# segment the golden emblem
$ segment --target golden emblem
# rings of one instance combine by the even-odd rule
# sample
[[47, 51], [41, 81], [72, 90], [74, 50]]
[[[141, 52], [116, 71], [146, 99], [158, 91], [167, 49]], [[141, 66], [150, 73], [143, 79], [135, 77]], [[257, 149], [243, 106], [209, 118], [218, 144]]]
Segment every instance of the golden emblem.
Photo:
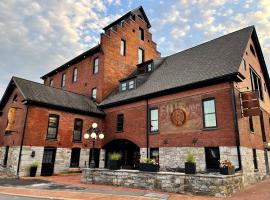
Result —
[[8, 112], [8, 118], [7, 116], [8, 120], [8, 123], [6, 128], [5, 131], [12, 131], [14, 128], [15, 122], [16, 108], [10, 108]]
[[186, 119], [186, 112], [182, 109], [175, 109], [171, 114], [171, 119], [172, 123], [176, 126], [181, 126], [185, 123]]

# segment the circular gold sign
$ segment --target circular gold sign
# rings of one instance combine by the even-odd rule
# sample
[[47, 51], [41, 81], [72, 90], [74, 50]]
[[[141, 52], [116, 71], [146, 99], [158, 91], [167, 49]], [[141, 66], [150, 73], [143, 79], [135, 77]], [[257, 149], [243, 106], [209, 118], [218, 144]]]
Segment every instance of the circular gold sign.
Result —
[[185, 123], [186, 119], [186, 114], [184, 110], [182, 109], [175, 109], [171, 114], [171, 119], [172, 123], [176, 126], [181, 126]]

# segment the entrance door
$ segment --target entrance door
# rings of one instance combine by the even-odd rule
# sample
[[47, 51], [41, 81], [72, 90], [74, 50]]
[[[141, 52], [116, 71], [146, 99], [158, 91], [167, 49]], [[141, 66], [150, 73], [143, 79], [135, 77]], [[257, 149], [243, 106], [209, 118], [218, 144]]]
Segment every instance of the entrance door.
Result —
[[[94, 154], [95, 168], [99, 168], [99, 164], [100, 154], [100, 149], [96, 149], [95, 147], [94, 152]], [[89, 164], [90, 164], [92, 156], [92, 153], [93, 149], [90, 150], [89, 160]]]
[[75, 168], [79, 167], [80, 159], [80, 150], [82, 149], [78, 148], [72, 148], [71, 157], [70, 166], [71, 168]]
[[44, 148], [43, 161], [42, 160], [41, 176], [49, 176], [53, 175], [54, 169], [55, 158], [56, 152], [56, 148]]
[[214, 171], [219, 170], [219, 165], [220, 155], [219, 148], [217, 147], [206, 147], [205, 150], [206, 163], [206, 167], [208, 171]]

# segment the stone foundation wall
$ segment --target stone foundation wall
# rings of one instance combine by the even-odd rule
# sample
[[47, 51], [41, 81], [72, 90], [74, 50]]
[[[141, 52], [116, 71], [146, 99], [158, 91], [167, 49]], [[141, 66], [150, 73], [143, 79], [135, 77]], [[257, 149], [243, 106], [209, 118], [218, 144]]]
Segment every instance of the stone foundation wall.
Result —
[[57, 148], [55, 160], [54, 171], [55, 174], [63, 173], [67, 173], [69, 170], [70, 166], [71, 150], [70, 148]]
[[231, 147], [221, 146], [223, 147], [219, 147], [220, 153], [220, 159], [223, 160], [230, 160], [237, 170], [238, 167], [239, 169], [239, 163], [238, 158], [237, 147]]
[[87, 149], [81, 149], [80, 156], [80, 162], [79, 164], [80, 168], [84, 168], [89, 166], [89, 151], [91, 150]]
[[266, 168], [265, 161], [264, 152], [265, 151], [256, 149], [257, 155], [258, 170], [255, 170], [253, 160], [253, 153], [251, 148], [243, 147], [242, 146], [240, 150], [241, 152], [242, 164], [242, 168], [244, 176], [243, 175], [244, 183], [245, 185], [249, 185], [257, 182], [261, 180], [266, 177]]
[[182, 173], [162, 172], [155, 173], [153, 172], [143, 172], [135, 170], [118, 170], [114, 171], [105, 169], [88, 169], [83, 169], [81, 180], [83, 183], [98, 184], [108, 184], [118, 186], [124, 186], [134, 188], [139, 188], [148, 189], [152, 190], [155, 189], [166, 192], [185, 193], [199, 194], [208, 195], [219, 197], [226, 197], [239, 190], [243, 188], [242, 176], [241, 174], [231, 175], [229, 176], [204, 174], [188, 175]]
[[189, 154], [187, 153], [191, 153], [195, 156], [196, 160], [196, 165], [197, 171], [205, 171], [206, 167], [205, 156], [205, 152], [204, 148], [198, 147], [162, 147], [164, 148], [159, 148], [159, 162], [161, 170], [167, 171], [166, 170], [166, 168], [184, 168], [186, 157]]

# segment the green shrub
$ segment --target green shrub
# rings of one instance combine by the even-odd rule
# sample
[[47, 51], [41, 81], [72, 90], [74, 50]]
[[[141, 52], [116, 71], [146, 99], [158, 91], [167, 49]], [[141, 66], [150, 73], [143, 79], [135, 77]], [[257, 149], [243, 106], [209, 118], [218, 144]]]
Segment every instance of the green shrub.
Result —
[[196, 163], [195, 158], [195, 157], [192, 153], [188, 153], [188, 155], [186, 157], [186, 162], [189, 163]]
[[38, 162], [34, 162], [29, 166], [31, 167], [35, 168], [34, 167], [38, 168], [39, 165]]
[[109, 160], [120, 160], [121, 158], [121, 154], [116, 152], [112, 152], [114, 153], [109, 154]]

